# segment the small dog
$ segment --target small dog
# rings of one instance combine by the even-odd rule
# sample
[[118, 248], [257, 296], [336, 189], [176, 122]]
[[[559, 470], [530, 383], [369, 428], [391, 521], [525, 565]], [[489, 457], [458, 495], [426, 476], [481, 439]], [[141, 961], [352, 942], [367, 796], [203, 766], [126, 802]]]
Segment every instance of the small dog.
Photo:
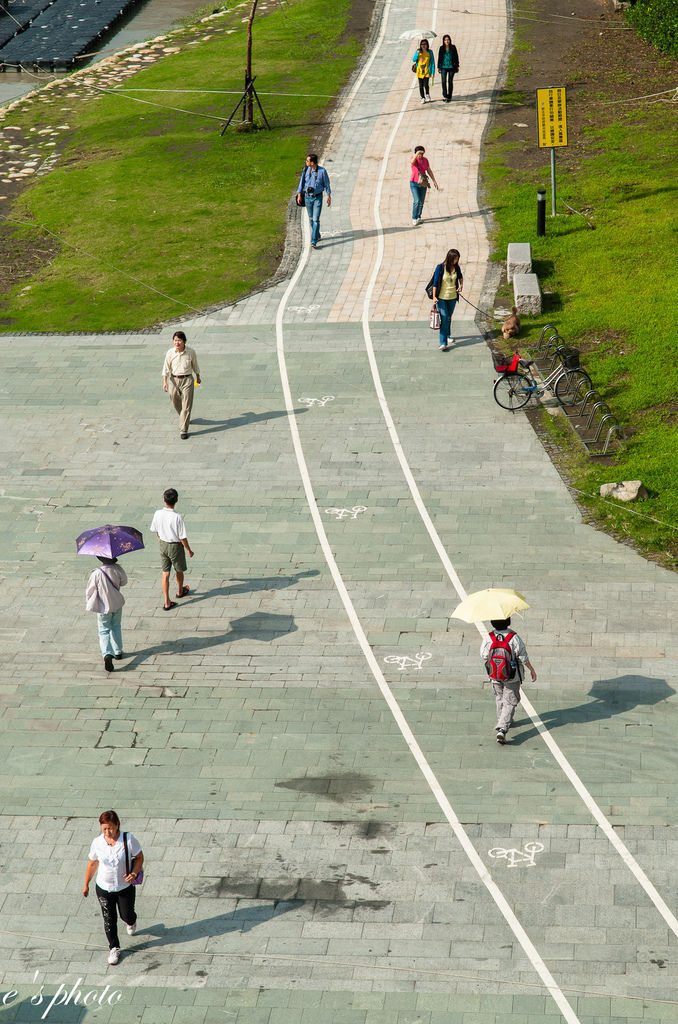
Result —
[[521, 323], [516, 306], [512, 306], [512, 313], [502, 325], [502, 334], [505, 339], [518, 335], [521, 328]]

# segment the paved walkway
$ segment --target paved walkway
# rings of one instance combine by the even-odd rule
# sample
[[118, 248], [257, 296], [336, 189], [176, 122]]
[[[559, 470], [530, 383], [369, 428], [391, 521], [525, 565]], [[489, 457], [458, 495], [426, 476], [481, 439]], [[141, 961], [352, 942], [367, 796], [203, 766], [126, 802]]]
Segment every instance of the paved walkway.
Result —
[[[181, 443], [158, 373], [170, 336], [18, 338], [4, 348], [13, 422], [4, 434], [2, 680], [1, 994], [0, 1021], [233, 1022], [383, 1024], [531, 1024], [546, 1018], [583, 1024], [675, 1021], [678, 1010], [674, 863], [677, 850], [675, 673], [667, 666], [667, 626], [678, 612], [675, 577], [586, 526], [525, 419], [503, 413], [491, 399], [492, 364], [472, 320], [455, 320], [456, 347], [442, 356], [425, 323], [424, 280], [450, 243], [462, 250], [469, 297], [480, 296], [488, 247], [474, 186], [480, 139], [505, 40], [505, 9], [493, 2], [447, 18], [401, 0], [388, 11], [383, 41], [324, 157], [335, 186], [335, 205], [323, 214], [324, 248], [304, 255], [295, 279], [185, 328], [199, 351], [203, 378], [190, 440]], [[493, 702], [478, 659], [479, 632], [448, 617], [459, 593], [492, 583], [520, 586], [532, 604], [523, 626], [538, 673], [506, 749], [494, 743]], [[150, 870], [140, 901], [140, 928], [115, 971], [106, 967], [98, 908], [79, 896], [88, 845], [100, 809], [113, 805], [143, 842]], [[93, 617], [83, 613], [87, 561], [74, 558], [73, 539], [83, 529], [105, 520], [138, 523], [150, 544], [125, 563], [130, 576], [123, 626], [128, 657], [109, 678], [100, 667]], [[412, 84], [400, 32], [432, 20], [459, 43], [463, 71], [452, 106], [419, 106]], [[156, 552], [147, 526], [164, 488], [177, 485], [195, 555], [188, 578], [193, 592], [171, 616], [161, 611]], [[427, 222], [409, 227], [408, 152], [421, 139], [445, 191], [427, 199]], [[63, 1001], [74, 986], [98, 996], [44, 1013], [54, 995]], [[354, 179], [383, 182], [382, 192], [350, 189]]]

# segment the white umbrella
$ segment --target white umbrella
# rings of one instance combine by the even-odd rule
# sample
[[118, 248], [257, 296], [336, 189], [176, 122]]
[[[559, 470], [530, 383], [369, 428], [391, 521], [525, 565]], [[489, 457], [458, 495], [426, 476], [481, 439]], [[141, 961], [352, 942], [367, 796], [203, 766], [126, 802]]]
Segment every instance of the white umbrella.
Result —
[[399, 38], [402, 40], [411, 39], [436, 38], [438, 34], [434, 31], [429, 29], [420, 29], [416, 28], [402, 33]]
[[489, 588], [470, 595], [455, 608], [451, 615], [464, 621], [470, 623], [487, 620], [508, 618], [514, 613], [530, 607], [523, 595], [512, 589], [500, 588]]

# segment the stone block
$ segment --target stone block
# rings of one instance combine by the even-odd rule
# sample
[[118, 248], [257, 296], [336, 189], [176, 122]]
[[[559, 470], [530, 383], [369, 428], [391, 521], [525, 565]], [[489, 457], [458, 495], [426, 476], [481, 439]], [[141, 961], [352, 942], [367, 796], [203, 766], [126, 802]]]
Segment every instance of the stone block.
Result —
[[612, 497], [618, 500], [626, 502], [647, 498], [648, 494], [640, 480], [607, 483], [600, 486], [600, 497]]
[[542, 295], [537, 275], [533, 273], [514, 273], [513, 277], [514, 293], [514, 303], [520, 314], [539, 315], [542, 310]]
[[507, 279], [510, 284], [515, 274], [519, 273], [526, 274], [532, 274], [532, 256], [530, 243], [509, 243], [507, 251]]

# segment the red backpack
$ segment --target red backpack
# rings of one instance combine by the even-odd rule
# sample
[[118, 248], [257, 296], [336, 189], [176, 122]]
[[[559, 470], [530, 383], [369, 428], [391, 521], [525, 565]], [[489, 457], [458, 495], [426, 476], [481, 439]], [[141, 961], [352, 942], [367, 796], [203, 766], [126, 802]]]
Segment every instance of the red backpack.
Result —
[[491, 679], [502, 682], [514, 680], [518, 671], [517, 660], [510, 646], [511, 639], [515, 636], [514, 632], [509, 631], [502, 635], [490, 631], [491, 644], [485, 664], [488, 675]]

